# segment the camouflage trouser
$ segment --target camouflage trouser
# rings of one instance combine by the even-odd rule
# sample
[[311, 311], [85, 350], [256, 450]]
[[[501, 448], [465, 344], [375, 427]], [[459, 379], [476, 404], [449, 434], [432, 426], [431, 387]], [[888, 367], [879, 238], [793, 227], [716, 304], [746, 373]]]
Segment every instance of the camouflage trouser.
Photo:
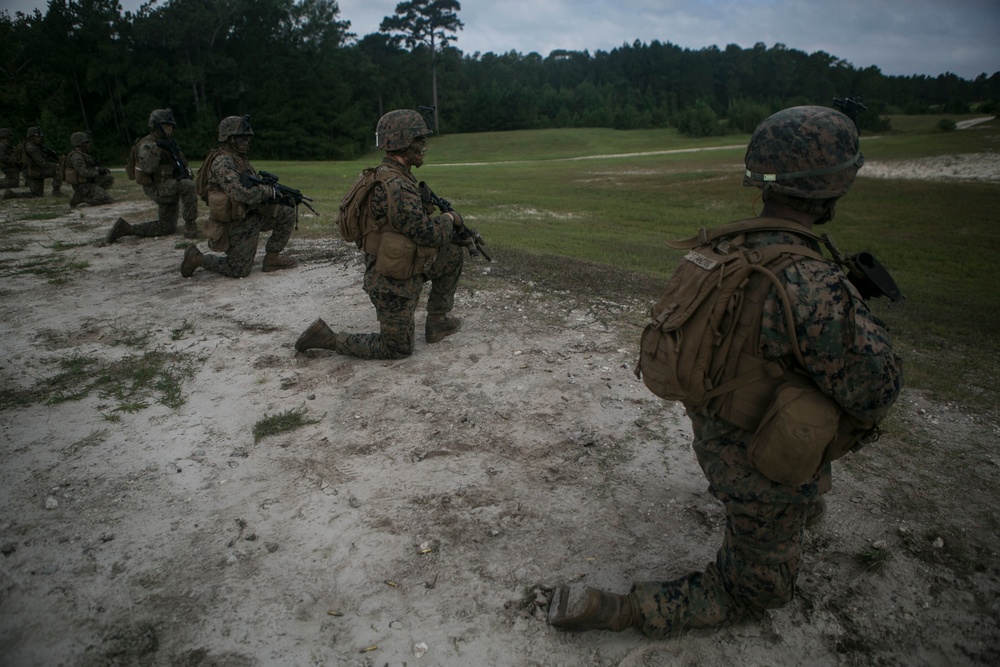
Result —
[[[365, 359], [397, 359], [410, 356], [414, 349], [415, 315], [421, 291], [417, 288], [413, 297], [398, 296], [391, 293], [373, 290], [368, 294], [375, 308], [380, 326], [380, 333], [347, 335], [337, 346], [337, 352]], [[445, 315], [453, 309], [455, 294], [464, 264], [464, 247], [449, 243], [438, 255], [435, 261], [422, 277], [422, 282], [431, 281], [431, 288], [427, 303], [427, 315]]]
[[44, 182], [46, 178], [52, 178], [52, 192], [55, 193], [59, 192], [62, 183], [54, 169], [43, 170], [42, 176], [35, 177], [35, 176], [30, 177], [26, 176], [25, 181], [31, 196], [40, 197], [44, 195]]
[[88, 183], [76, 185], [71, 185], [74, 193], [70, 201], [70, 205], [74, 206], [84, 203], [91, 205], [99, 205], [113, 202], [113, 198], [105, 191], [114, 184], [114, 177], [110, 174], [105, 174], [98, 177], [96, 183]]
[[[159, 188], [155, 185], [145, 186], [144, 191], [148, 197], [158, 204], [157, 219], [131, 225], [132, 233], [141, 237], [151, 237], [169, 235], [176, 232], [179, 214], [182, 214], [186, 227], [194, 228], [198, 213], [198, 201], [193, 180], [185, 179], [170, 184], [170, 188]], [[163, 189], [167, 189], [166, 194], [159, 191]]]
[[760, 619], [765, 609], [783, 606], [793, 598], [795, 580], [800, 561], [801, 546], [809, 505], [818, 498], [819, 484], [814, 482], [795, 487], [774, 483], [755, 470], [748, 462], [745, 446], [737, 436], [709, 439], [700, 439], [696, 422], [694, 450], [709, 482], [711, 492], [724, 503], [727, 514], [725, 538], [714, 563], [709, 563], [703, 572], [696, 572], [672, 581], [636, 583], [632, 589], [643, 617], [641, 629], [648, 636], [656, 638], [675, 636], [688, 629], [731, 624], [748, 614]]
[[242, 222], [233, 223], [228, 227], [229, 247], [225, 254], [205, 254], [202, 264], [203, 269], [231, 277], [244, 277], [250, 274], [256, 254], [260, 232], [272, 231], [265, 245], [266, 252], [277, 253], [284, 249], [296, 224], [296, 212], [294, 208], [286, 206], [268, 205], [260, 209], [250, 212]]
[[20, 187], [20, 171], [17, 169], [3, 169], [4, 179], [0, 183], [0, 188], [4, 188], [11, 189]]

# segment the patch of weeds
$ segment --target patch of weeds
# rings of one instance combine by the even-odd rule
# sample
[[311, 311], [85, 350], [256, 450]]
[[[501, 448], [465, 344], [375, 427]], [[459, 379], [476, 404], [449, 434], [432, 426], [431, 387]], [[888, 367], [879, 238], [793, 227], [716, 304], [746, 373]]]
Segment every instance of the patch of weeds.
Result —
[[197, 245], [197, 241], [189, 240], [179, 240], [174, 245], [174, 249], [185, 250], [190, 246]]
[[867, 570], [881, 571], [892, 556], [891, 552], [887, 547], [877, 546], [873, 545], [862, 550], [855, 557], [858, 563]]
[[[102, 398], [114, 400], [116, 405], [111, 411], [111, 415], [119, 412], [134, 413], [146, 408], [153, 400], [175, 410], [186, 402], [182, 392], [183, 381], [193, 376], [194, 370], [190, 358], [181, 354], [155, 350], [132, 356], [113, 362], [104, 362], [92, 357], [74, 355], [60, 361], [62, 371], [51, 378], [41, 381], [35, 392], [35, 399], [51, 404], [83, 399], [95, 390]], [[116, 421], [103, 412], [105, 419]]]
[[176, 341], [180, 340], [186, 337], [187, 334], [195, 332], [193, 325], [186, 320], [184, 320], [181, 326], [172, 330], [171, 331], [171, 340]]
[[122, 329], [115, 328], [114, 333], [115, 337], [112, 341], [111, 345], [122, 345], [127, 347], [144, 348], [146, 345], [151, 335], [150, 332], [140, 333], [127, 327], [120, 328]]
[[55, 212], [43, 211], [39, 212], [28, 213], [20, 218], [23, 220], [36, 221], [50, 220], [62, 217], [62, 212]]
[[32, 274], [47, 278], [50, 284], [62, 284], [70, 281], [72, 272], [83, 270], [89, 266], [89, 262], [60, 256], [48, 256], [44, 257], [36, 256], [23, 261], [17, 262], [4, 267], [3, 277], [25, 274]]
[[254, 443], [258, 442], [265, 437], [293, 431], [310, 424], [318, 423], [318, 420], [313, 420], [306, 418], [307, 409], [303, 408], [290, 409], [275, 415], [267, 415], [253, 426]]

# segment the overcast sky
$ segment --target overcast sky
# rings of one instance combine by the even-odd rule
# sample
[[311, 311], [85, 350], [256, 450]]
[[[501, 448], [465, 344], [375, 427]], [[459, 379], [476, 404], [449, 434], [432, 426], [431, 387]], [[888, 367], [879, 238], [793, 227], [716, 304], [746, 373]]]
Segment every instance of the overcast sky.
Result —
[[[554, 49], [605, 51], [638, 40], [647, 43], [658, 40], [693, 49], [734, 44], [747, 49], [762, 41], [769, 49], [777, 43], [809, 53], [824, 51], [862, 69], [874, 65], [887, 75], [938, 75], [948, 71], [967, 79], [1000, 71], [1000, 0], [501, 0], [461, 0], [460, 20], [465, 24], [454, 44], [465, 53], [536, 52], [546, 57]], [[377, 31], [383, 17], [393, 14], [398, 0], [338, 0], [342, 19], [351, 21], [351, 30], [359, 37]], [[0, 8], [27, 11], [48, 6], [37, 0], [0, 0]], [[142, 3], [138, 0], [120, 0], [124, 9], [133, 11]]]

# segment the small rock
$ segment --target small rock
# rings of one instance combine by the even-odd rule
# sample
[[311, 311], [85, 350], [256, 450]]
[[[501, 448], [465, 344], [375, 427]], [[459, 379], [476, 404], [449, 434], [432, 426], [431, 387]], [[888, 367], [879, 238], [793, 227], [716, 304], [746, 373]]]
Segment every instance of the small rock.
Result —
[[4, 556], [8, 556], [16, 551], [16, 543], [9, 541], [3, 543], [0, 547], [0, 554], [3, 554]]
[[58, 500], [54, 497], [49, 496], [47, 499], [45, 505], [46, 509], [53, 509], [58, 508], [59, 504]]
[[933, 541], [932, 546], [937, 549], [940, 549], [944, 547], [944, 542], [943, 538], [939, 537], [938, 537]]
[[115, 534], [107, 532], [102, 532], [100, 536], [100, 540], [105, 543], [111, 541], [115, 539]]
[[419, 659], [426, 653], [429, 649], [428, 645], [424, 642], [420, 642], [415, 644], [414, 643], [413, 652], [415, 657]]

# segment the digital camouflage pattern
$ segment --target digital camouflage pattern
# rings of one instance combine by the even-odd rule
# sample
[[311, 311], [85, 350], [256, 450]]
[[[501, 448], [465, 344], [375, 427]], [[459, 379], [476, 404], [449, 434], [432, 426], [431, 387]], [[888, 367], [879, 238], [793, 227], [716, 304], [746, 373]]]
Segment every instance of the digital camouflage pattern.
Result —
[[426, 137], [433, 134], [420, 114], [412, 110], [401, 109], [388, 112], [381, 117], [376, 127], [376, 145], [379, 149], [387, 151], [402, 151], [409, 147], [413, 140], [419, 137]]
[[114, 184], [114, 177], [109, 173], [104, 173], [98, 167], [94, 158], [89, 154], [78, 148], [70, 152], [67, 158], [67, 166], [77, 172], [80, 183], [72, 185], [73, 195], [70, 201], [70, 206], [76, 206], [84, 203], [90, 205], [100, 205], [113, 202], [113, 198], [105, 191]]
[[853, 122], [843, 113], [826, 107], [812, 106], [800, 106], [786, 109], [772, 115], [758, 125], [751, 137], [745, 157], [744, 186], [761, 188], [764, 192], [814, 199], [837, 198], [847, 193], [864, 161], [860, 148], [859, 135]]
[[[25, 166], [25, 180], [31, 196], [36, 197], [42, 197], [44, 190], [44, 179], [52, 178], [52, 194], [60, 194], [61, 181], [58, 171], [58, 164], [47, 159], [40, 146], [29, 139], [25, 143], [24, 151], [27, 162]], [[41, 136], [40, 131], [33, 135], [29, 132], [29, 136]], [[30, 128], [34, 131], [39, 128]]]
[[234, 151], [223, 148], [216, 153], [210, 164], [203, 165], [202, 169], [209, 169], [208, 182], [210, 191], [223, 192], [233, 201], [244, 206], [247, 213], [243, 219], [228, 224], [229, 247], [225, 254], [205, 254], [201, 268], [230, 277], [245, 277], [251, 273], [261, 231], [272, 231], [264, 247], [267, 253], [277, 253], [284, 249], [296, 224], [295, 208], [271, 203], [274, 197], [274, 190], [268, 185], [257, 185], [247, 188], [242, 185], [240, 177], [241, 173], [257, 174], [248, 160]]
[[380, 326], [380, 333], [338, 335], [337, 352], [367, 359], [394, 359], [409, 356], [414, 350], [415, 313], [424, 282], [431, 281], [431, 289], [427, 303], [427, 315], [445, 315], [453, 309], [455, 294], [464, 264], [463, 247], [451, 243], [452, 225], [450, 216], [431, 216], [421, 197], [418, 182], [411, 172], [387, 156], [379, 166], [392, 170], [396, 177], [375, 185], [370, 206], [380, 228], [389, 224], [390, 201], [394, 202], [396, 213], [391, 228], [407, 236], [419, 245], [438, 248], [436, 259], [423, 273], [406, 280], [398, 280], [381, 275], [375, 271], [376, 257], [366, 253], [363, 287], [375, 307]]
[[156, 141], [161, 138], [154, 131], [144, 137], [137, 147], [136, 168], [152, 176], [153, 182], [142, 186], [144, 194], [157, 205], [157, 219], [131, 225], [131, 233], [141, 237], [155, 237], [173, 234], [177, 231], [178, 217], [183, 217], [186, 232], [195, 232], [198, 213], [198, 203], [193, 179], [175, 179], [173, 162], [169, 150], [157, 146]]
[[[824, 466], [813, 480], [795, 487], [771, 481], [750, 464], [746, 446], [752, 434], [720, 419], [690, 413], [694, 432], [694, 450], [714, 495], [725, 505], [727, 516], [725, 538], [715, 560], [703, 570], [671, 581], [635, 583], [631, 592], [642, 614], [641, 631], [654, 638], [673, 637], [688, 629], [730, 624], [748, 615], [760, 618], [766, 609], [785, 605], [793, 596], [806, 520], [811, 505], [830, 488], [829, 465]], [[850, 414], [860, 419], [880, 419], [897, 397], [902, 383], [901, 362], [882, 323], [873, 316], [837, 265], [804, 258], [781, 273], [794, 313], [799, 345], [807, 371], [821, 389]], [[781, 300], [773, 287], [766, 298], [760, 340], [764, 356], [771, 359], [792, 356]], [[778, 243], [812, 246], [810, 241], [786, 232], [755, 232], [747, 235], [747, 246], [756, 247]]]

